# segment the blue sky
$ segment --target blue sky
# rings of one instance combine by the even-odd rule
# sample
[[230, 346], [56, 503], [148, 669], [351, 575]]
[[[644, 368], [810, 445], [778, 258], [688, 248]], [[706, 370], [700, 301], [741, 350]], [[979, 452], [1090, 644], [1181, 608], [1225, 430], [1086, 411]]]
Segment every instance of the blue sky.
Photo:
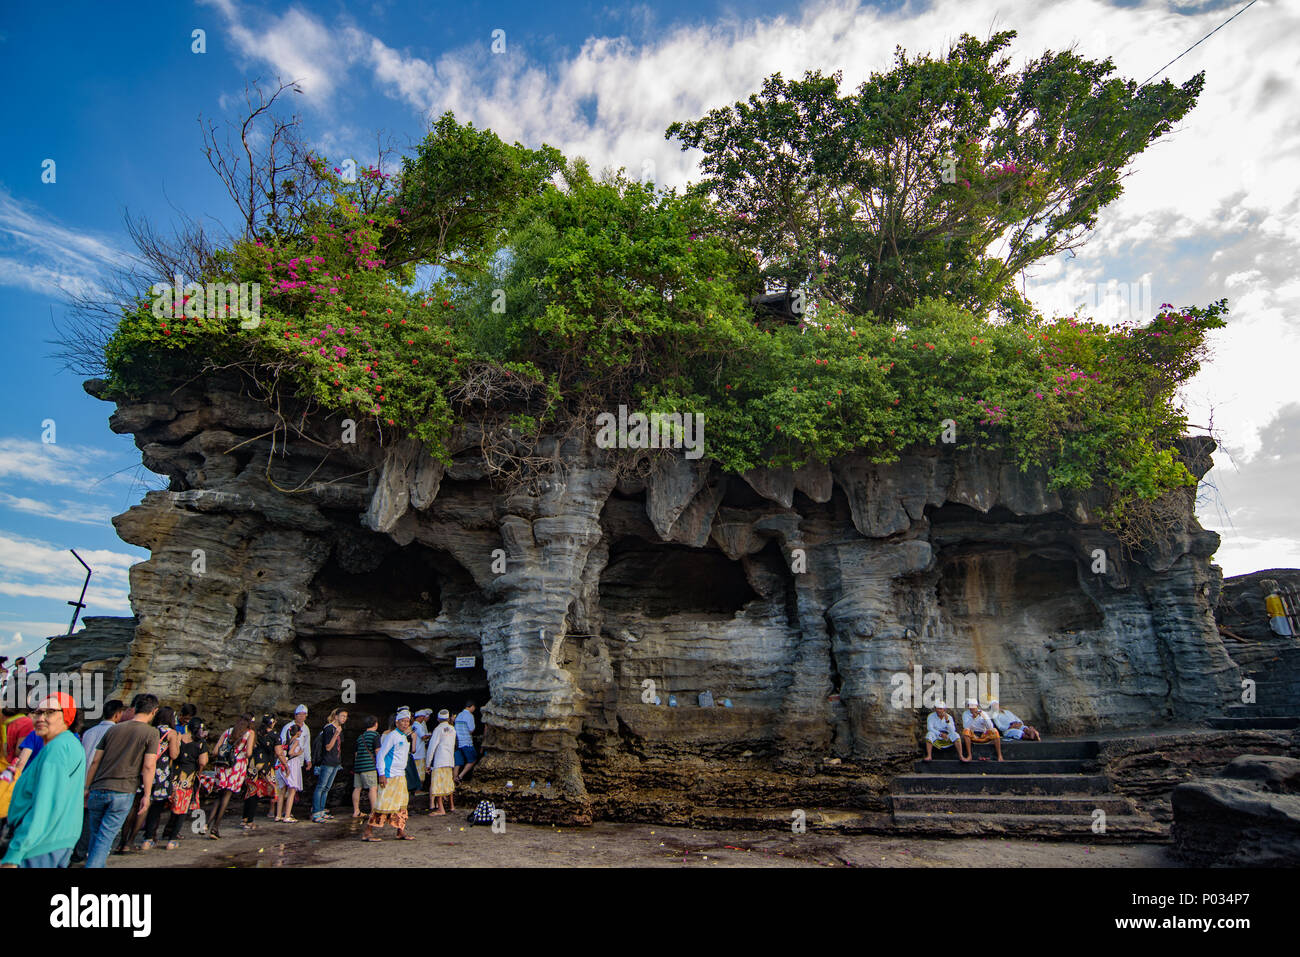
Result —
[[[816, 2], [607, 4], [211, 3], [11, 5], [0, 16], [0, 115], [7, 147], [0, 154], [0, 380], [0, 654], [19, 655], [65, 627], [82, 573], [67, 549], [75, 547], [96, 567], [87, 614], [127, 614], [127, 568], [146, 553], [119, 541], [109, 521], [163, 481], [141, 469], [133, 442], [106, 427], [112, 407], [91, 398], [49, 355], [52, 325], [67, 308], [61, 290], [92, 289], [130, 248], [121, 224], [126, 209], [166, 225], [178, 209], [216, 223], [231, 223], [231, 205], [200, 151], [198, 115], [221, 121], [236, 109], [246, 81], [298, 79], [304, 92], [292, 98], [313, 144], [332, 158], [369, 160], [378, 130], [402, 146], [422, 136], [429, 117], [446, 110], [531, 145], [546, 141], [594, 166], [653, 167], [660, 182], [680, 183], [694, 175], [693, 158], [662, 138], [665, 125], [749, 94], [770, 71], [843, 70], [850, 85], [889, 65], [894, 45], [938, 51], [963, 31], [1017, 28], [1017, 59], [1076, 44], [1089, 56], [1112, 55], [1122, 73], [1142, 80], [1244, 5], [1242, 1], [940, 0], [927, 3]], [[1136, 162], [1125, 196], [1105, 213], [1094, 240], [1075, 258], [1047, 264], [1025, 279], [1028, 290], [1044, 306], [1073, 299], [1110, 281], [1148, 289], [1155, 304], [1231, 299], [1233, 320], [1216, 342], [1217, 358], [1185, 395], [1195, 423], [1211, 424], [1225, 440], [1201, 514], [1203, 523], [1225, 535], [1219, 559], [1228, 574], [1300, 562], [1300, 519], [1289, 498], [1300, 459], [1300, 398], [1294, 385], [1300, 347], [1300, 119], [1294, 111], [1300, 4], [1259, 0], [1254, 7], [1166, 71], [1178, 83], [1202, 68], [1209, 74], [1202, 102], [1171, 136]], [[206, 53], [191, 52], [195, 29], [205, 30]], [[42, 183], [42, 163], [55, 160], [56, 182]], [[493, 30], [504, 30], [505, 53], [492, 53]], [[42, 443], [43, 422], [53, 419], [56, 442]]]

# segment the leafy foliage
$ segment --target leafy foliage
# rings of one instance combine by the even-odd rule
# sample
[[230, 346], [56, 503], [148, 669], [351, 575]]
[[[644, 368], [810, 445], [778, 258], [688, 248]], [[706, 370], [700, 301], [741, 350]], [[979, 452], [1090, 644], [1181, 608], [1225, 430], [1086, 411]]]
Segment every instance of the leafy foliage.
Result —
[[[1009, 35], [982, 44], [965, 37], [947, 59], [906, 61], [843, 98], [836, 78], [771, 79], [750, 102], [676, 129], [707, 148], [708, 189], [661, 190], [614, 172], [597, 181], [580, 159], [566, 165], [551, 147], [529, 150], [443, 116], [394, 178], [374, 166], [349, 183], [317, 156], [310, 167], [320, 198], [305, 208], [294, 228], [238, 239], [212, 257], [208, 281], [262, 284], [261, 321], [246, 329], [235, 316], [162, 313], [147, 296], [129, 303], [105, 354], [114, 391], [142, 395], [217, 367], [233, 366], [323, 406], [417, 438], [444, 460], [451, 429], [469, 420], [526, 444], [544, 434], [595, 430], [595, 415], [626, 403], [633, 411], [704, 414], [706, 454], [730, 471], [829, 460], [858, 450], [878, 461], [955, 436], [958, 446], [999, 443], [1023, 466], [1044, 467], [1054, 488], [1110, 488], [1116, 526], [1129, 506], [1195, 483], [1176, 450], [1187, 424], [1176, 394], [1206, 356], [1206, 333], [1222, 326], [1226, 304], [1163, 310], [1149, 325], [1109, 328], [1080, 317], [1043, 318], [1021, 307], [1014, 322], [994, 321], [973, 308], [1005, 294], [1010, 271], [1069, 242], [1118, 191], [1118, 163], [1109, 162], [1094, 126], [1131, 156], [1187, 108], [1198, 86], [1140, 93], [1072, 54], [1049, 54], [1014, 78], [992, 59]], [[798, 279], [815, 264], [821, 273], [806, 324], [757, 320], [748, 301], [759, 278]], [[950, 146], [962, 156], [970, 183], [942, 183], [934, 159]], [[1005, 260], [977, 251], [1006, 229], [1024, 231]]]
[[942, 298], [981, 314], [998, 305], [1010, 316], [1027, 311], [1010, 280], [1027, 265], [1080, 244], [1100, 209], [1121, 194], [1121, 169], [1192, 108], [1204, 82], [1200, 73], [1178, 88], [1167, 81], [1145, 88], [1113, 76], [1112, 61], [1088, 61], [1071, 52], [1048, 52], [1014, 74], [1000, 54], [1016, 35], [1010, 30], [981, 41], [966, 34], [940, 59], [897, 52], [894, 70], [874, 74], [850, 95], [840, 95], [840, 76], [808, 72], [801, 81], [769, 76], [761, 92], [693, 121], [674, 123], [666, 134], [703, 151], [701, 189], [716, 199], [739, 244], [757, 253], [761, 280], [776, 287], [803, 288], [860, 315], [870, 312], [888, 320], [925, 297]]

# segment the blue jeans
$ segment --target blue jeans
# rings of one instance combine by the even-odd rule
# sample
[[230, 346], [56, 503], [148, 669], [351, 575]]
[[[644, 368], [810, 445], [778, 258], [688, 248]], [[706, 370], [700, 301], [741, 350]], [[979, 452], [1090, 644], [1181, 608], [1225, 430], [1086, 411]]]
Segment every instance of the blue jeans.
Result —
[[61, 850], [27, 858], [18, 863], [20, 868], [67, 868], [72, 852], [72, 848], [66, 848]]
[[316, 767], [317, 783], [313, 794], [312, 807], [312, 815], [315, 819], [324, 813], [329, 793], [339, 769], [338, 765], [322, 765]]
[[91, 838], [85, 868], [103, 868], [114, 842], [133, 805], [135, 797], [134, 793], [124, 793], [100, 789], [89, 791], [87, 809]]

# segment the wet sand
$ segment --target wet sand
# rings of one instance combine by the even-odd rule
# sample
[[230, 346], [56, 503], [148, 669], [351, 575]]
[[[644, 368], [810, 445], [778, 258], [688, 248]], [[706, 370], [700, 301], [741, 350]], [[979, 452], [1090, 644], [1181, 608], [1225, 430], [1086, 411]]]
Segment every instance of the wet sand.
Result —
[[809, 833], [719, 831], [603, 822], [587, 828], [533, 826], [507, 822], [504, 833], [466, 824], [464, 812], [442, 817], [413, 817], [408, 832], [415, 840], [397, 841], [391, 828], [383, 830], [381, 843], [361, 842], [361, 823], [348, 818], [318, 825], [304, 820], [288, 825], [261, 820], [253, 833], [231, 828], [219, 842], [187, 831], [177, 850], [154, 849], [109, 857], [108, 868], [205, 867], [658, 867], [1177, 867], [1167, 844], [1074, 844], [994, 837], [950, 839]]

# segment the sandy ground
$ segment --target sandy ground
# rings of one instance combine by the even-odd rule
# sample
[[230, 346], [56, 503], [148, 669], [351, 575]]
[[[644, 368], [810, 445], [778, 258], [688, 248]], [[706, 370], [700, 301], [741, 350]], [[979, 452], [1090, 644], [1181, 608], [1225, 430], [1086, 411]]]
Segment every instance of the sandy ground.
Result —
[[948, 839], [807, 833], [713, 831], [634, 824], [600, 823], [588, 828], [561, 828], [507, 823], [504, 833], [467, 825], [462, 814], [436, 818], [417, 816], [410, 823], [411, 842], [396, 841], [388, 828], [381, 843], [362, 843], [360, 823], [349, 819], [318, 825], [304, 821], [289, 825], [261, 821], [253, 833], [231, 827], [219, 842], [189, 832], [173, 852], [159, 848], [110, 857], [108, 868], [204, 867], [499, 867], [937, 867], [960, 866], [1001, 867], [1177, 867], [1166, 845], [1086, 845], [994, 837]]

